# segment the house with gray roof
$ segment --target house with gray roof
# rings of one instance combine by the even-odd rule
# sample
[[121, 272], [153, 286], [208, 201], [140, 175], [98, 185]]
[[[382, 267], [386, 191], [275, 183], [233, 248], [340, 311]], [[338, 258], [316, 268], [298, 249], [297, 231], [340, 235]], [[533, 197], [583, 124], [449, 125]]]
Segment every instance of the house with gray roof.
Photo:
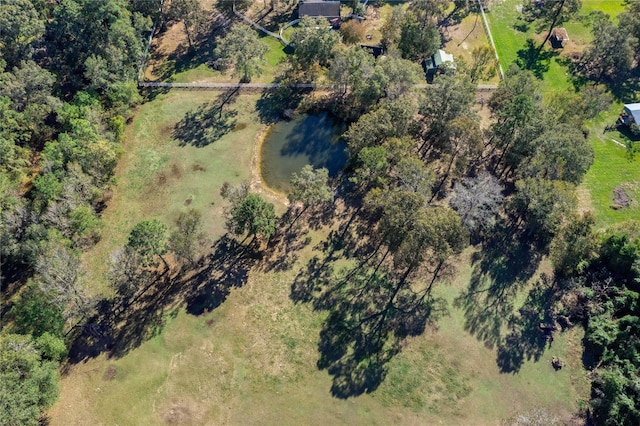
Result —
[[340, 17], [340, 2], [333, 0], [301, 0], [298, 6], [298, 17], [301, 18], [305, 16], [309, 16], [314, 18], [323, 17], [332, 20]]

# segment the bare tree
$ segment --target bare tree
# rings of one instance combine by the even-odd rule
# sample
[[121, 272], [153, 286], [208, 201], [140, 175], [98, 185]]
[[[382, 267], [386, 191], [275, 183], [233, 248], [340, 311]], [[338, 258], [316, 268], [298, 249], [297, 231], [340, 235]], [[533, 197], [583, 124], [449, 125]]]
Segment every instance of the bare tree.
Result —
[[502, 192], [503, 189], [498, 179], [487, 172], [480, 172], [477, 177], [466, 178], [458, 182], [454, 185], [454, 194], [450, 201], [451, 207], [456, 210], [461, 219], [463, 225], [471, 232], [476, 232], [488, 229], [494, 224], [498, 210], [504, 199]]

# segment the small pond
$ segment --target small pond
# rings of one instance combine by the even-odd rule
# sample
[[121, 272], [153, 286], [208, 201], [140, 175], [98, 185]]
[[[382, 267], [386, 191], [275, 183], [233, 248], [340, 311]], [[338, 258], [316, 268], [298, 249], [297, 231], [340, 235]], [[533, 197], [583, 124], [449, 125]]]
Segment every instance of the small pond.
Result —
[[345, 165], [347, 160], [346, 145], [340, 136], [344, 128], [336, 123], [327, 113], [310, 115], [300, 115], [291, 121], [281, 121], [273, 125], [262, 144], [260, 153], [261, 169], [261, 177], [266, 186], [278, 191], [286, 192], [290, 190], [290, 180], [293, 173], [298, 172], [307, 164], [311, 164], [314, 168], [327, 167], [330, 177], [335, 177]]

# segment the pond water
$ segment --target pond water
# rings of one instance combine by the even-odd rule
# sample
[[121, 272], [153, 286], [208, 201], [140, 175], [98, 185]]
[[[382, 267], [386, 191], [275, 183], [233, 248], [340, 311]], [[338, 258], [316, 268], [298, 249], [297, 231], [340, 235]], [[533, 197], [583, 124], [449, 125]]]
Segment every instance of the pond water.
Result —
[[299, 172], [305, 165], [310, 164], [315, 168], [326, 167], [331, 177], [335, 177], [345, 165], [347, 160], [346, 143], [339, 137], [344, 128], [336, 123], [327, 113], [310, 115], [300, 115], [291, 121], [281, 121], [273, 125], [262, 144], [260, 153], [261, 169], [261, 177], [266, 186], [285, 193], [290, 190], [290, 180], [294, 172]]

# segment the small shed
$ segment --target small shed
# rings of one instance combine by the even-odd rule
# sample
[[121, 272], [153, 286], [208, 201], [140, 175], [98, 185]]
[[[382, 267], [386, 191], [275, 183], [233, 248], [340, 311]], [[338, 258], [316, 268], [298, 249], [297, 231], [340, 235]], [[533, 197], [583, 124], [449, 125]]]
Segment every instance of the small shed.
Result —
[[567, 32], [565, 28], [554, 28], [550, 37], [550, 42], [553, 48], [563, 48], [568, 40], [569, 42], [569, 37]]
[[625, 104], [623, 111], [619, 118], [620, 122], [624, 125], [630, 126], [633, 124], [640, 127], [640, 103], [635, 103], [631, 104]]
[[333, 0], [303, 0], [299, 2], [298, 13], [299, 19], [305, 16], [309, 16], [314, 18], [323, 17], [329, 20], [333, 20], [340, 17], [340, 2]]
[[439, 49], [431, 58], [425, 61], [425, 68], [428, 73], [434, 73], [446, 66], [450, 68], [455, 69], [455, 65], [453, 55]]

